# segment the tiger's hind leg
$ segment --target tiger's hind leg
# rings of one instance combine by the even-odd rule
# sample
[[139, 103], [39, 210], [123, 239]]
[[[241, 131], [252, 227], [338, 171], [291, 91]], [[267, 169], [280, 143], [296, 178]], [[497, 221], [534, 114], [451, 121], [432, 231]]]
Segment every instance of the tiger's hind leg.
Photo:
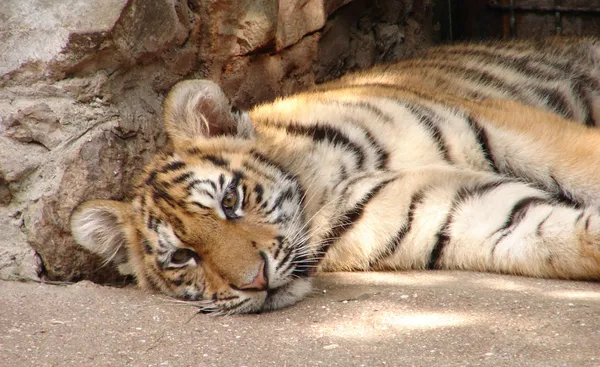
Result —
[[[600, 279], [600, 212], [594, 207], [580, 207], [555, 200], [552, 194], [519, 181], [494, 174], [439, 166], [399, 172], [392, 178], [384, 175], [380, 178], [369, 177], [355, 183], [355, 189], [347, 189], [347, 206], [333, 221], [329, 236], [337, 239], [331, 244], [323, 265], [326, 270], [375, 269], [457, 269], [494, 272], [539, 277], [573, 279]], [[348, 225], [350, 219], [355, 219], [352, 224]], [[322, 242], [327, 244], [327, 236]]]
[[[580, 207], [556, 201], [546, 193], [519, 182], [507, 182], [495, 188], [474, 189], [464, 188], [464, 196], [450, 208], [447, 219], [439, 233], [440, 239], [433, 248], [429, 266], [433, 268], [452, 268], [465, 269], [472, 268], [512, 274], [569, 279], [600, 279], [600, 213], [596, 207]], [[482, 256], [479, 260], [472, 256], [478, 251]]]
[[501, 175], [519, 178], [553, 194], [558, 198], [583, 205], [600, 206], [600, 130], [586, 127], [551, 113], [535, 108], [524, 106], [517, 102], [506, 100], [487, 100], [480, 103], [474, 103], [469, 106], [472, 112], [472, 123], [487, 139], [488, 154], [495, 170]]

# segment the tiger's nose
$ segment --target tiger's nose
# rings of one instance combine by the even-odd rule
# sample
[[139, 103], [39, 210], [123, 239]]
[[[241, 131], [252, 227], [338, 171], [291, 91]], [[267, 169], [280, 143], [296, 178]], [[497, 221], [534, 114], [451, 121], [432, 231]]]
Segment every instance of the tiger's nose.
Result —
[[253, 291], [264, 291], [268, 289], [268, 278], [266, 274], [265, 267], [265, 260], [261, 264], [257, 274], [253, 281], [249, 283], [243, 285], [238, 288], [242, 290]]

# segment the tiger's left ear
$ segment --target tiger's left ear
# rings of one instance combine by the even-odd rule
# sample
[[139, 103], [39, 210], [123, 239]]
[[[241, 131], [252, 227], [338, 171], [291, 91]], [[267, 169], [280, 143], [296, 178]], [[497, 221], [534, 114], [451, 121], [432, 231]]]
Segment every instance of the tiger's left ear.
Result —
[[175, 141], [187, 140], [199, 138], [207, 138], [226, 135], [250, 138], [254, 137], [254, 130], [248, 113], [235, 108], [218, 85], [208, 80], [188, 80], [177, 83], [172, 89], [165, 100], [164, 109], [165, 126], [168, 134]]

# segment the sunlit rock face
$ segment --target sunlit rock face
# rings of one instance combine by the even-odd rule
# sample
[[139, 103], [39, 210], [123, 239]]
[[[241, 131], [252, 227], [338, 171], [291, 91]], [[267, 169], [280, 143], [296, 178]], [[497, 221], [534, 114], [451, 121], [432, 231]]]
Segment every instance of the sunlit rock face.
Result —
[[122, 198], [138, 172], [151, 155], [166, 144], [161, 121], [163, 96], [176, 82], [185, 78], [208, 78], [220, 84], [235, 104], [242, 108], [308, 87], [317, 82], [337, 77], [345, 72], [403, 56], [429, 44], [429, 19], [432, 1], [360, 0], [283, 0], [277, 1], [183, 0], [5, 0], [0, 8], [0, 278], [45, 276], [50, 279], [67, 280], [88, 279], [113, 282], [119, 280], [115, 271], [75, 245], [69, 232], [69, 218], [73, 208], [83, 201], [94, 198]]

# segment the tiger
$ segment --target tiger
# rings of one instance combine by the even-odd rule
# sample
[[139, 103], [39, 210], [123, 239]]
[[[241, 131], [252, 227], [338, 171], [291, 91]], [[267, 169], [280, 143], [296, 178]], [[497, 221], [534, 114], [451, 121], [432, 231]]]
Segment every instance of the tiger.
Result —
[[256, 313], [294, 305], [312, 292], [312, 280], [321, 271], [469, 270], [535, 277], [593, 281], [600, 279], [600, 131], [594, 128], [600, 121], [600, 41], [594, 37], [459, 44], [433, 47], [415, 57], [361, 71], [239, 111], [216, 82], [199, 79], [184, 80], [175, 85], [164, 100], [164, 126], [173, 148], [157, 152], [140, 176], [127, 201], [93, 200], [80, 204], [71, 215], [71, 233], [78, 244], [117, 266], [120, 272], [133, 275], [142, 289], [153, 290], [192, 304], [202, 312], [219, 314]]

